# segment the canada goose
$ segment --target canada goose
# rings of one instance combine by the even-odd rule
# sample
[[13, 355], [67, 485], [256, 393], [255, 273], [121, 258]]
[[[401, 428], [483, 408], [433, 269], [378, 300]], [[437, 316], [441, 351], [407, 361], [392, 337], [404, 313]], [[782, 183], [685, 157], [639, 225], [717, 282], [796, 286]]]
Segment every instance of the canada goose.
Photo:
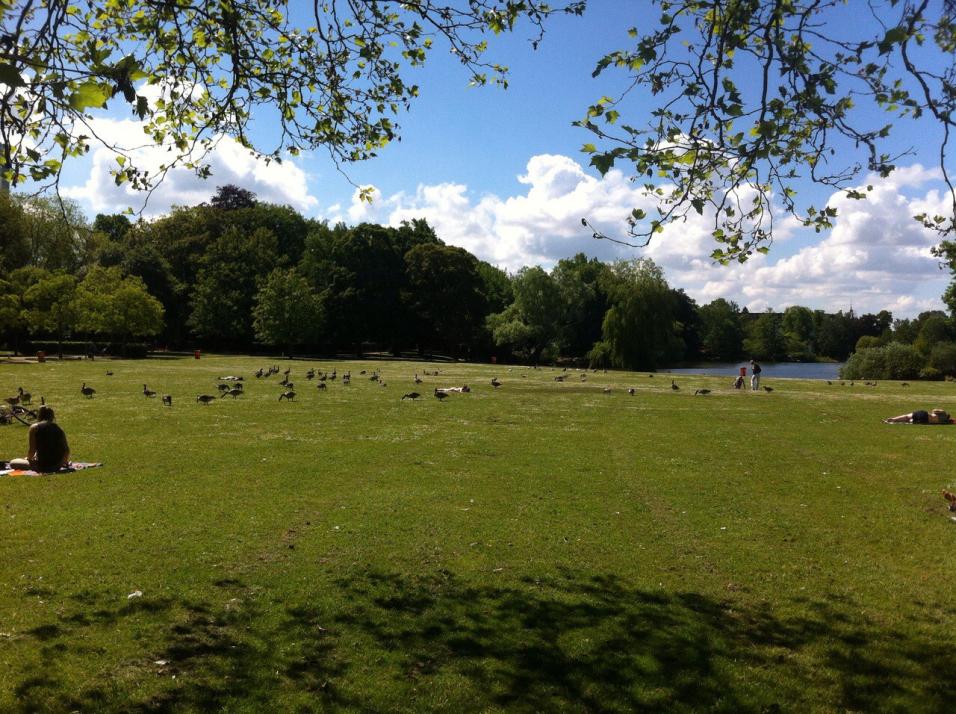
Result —
[[581, 383], [587, 381], [587, 376], [584, 372], [580, 376]]
[[711, 391], [710, 389], [703, 388], [705, 389], [699, 389], [695, 390], [695, 395], [706, 395], [712, 392]]
[[671, 389], [674, 391], [678, 391], [680, 388], [672, 378]]
[[943, 498], [950, 502], [949, 509], [951, 511], [956, 511], [956, 494], [955, 494], [944, 489], [942, 492]]
[[229, 389], [230, 389], [230, 385], [221, 383], [220, 383], [216, 385], [221, 394]]
[[324, 383], [328, 377], [327, 374], [324, 373], [319, 376], [319, 381]]
[[294, 383], [290, 382], [286, 382], [285, 386], [288, 391], [290, 391], [294, 389]]
[[105, 372], [106, 376], [113, 376], [113, 372], [111, 371], [107, 371]]
[[634, 396], [635, 394], [635, 389], [633, 388], [628, 388], [628, 390], [627, 391], [630, 396]]
[[832, 385], [832, 381], [830, 380], [826, 380], [827, 385]]
[[603, 391], [604, 394], [611, 394], [612, 389], [608, 386], [605, 386], [602, 391]]
[[359, 374], [362, 375], [366, 375], [367, 371], [363, 369], [364, 370], [361, 370]]
[[306, 373], [306, 380], [310, 380], [314, 379], [315, 375], [315, 370], [313, 369], [309, 369]]
[[770, 393], [773, 391], [773, 388], [768, 386], [764, 386], [763, 388], [765, 392]]
[[226, 391], [221, 394], [220, 398], [224, 398], [226, 395], [231, 396], [235, 399], [238, 396], [244, 394], [244, 392], [241, 388], [235, 387]]
[[20, 401], [20, 397], [21, 396], [17, 395], [12, 397], [4, 398], [4, 401], [8, 404], [12, 406], [18, 405]]
[[403, 395], [402, 400], [409, 399], [415, 400], [419, 398], [420, 398], [420, 394], [416, 392], [411, 392]]
[[901, 385], [901, 387], [908, 387], [910, 386], [908, 382], [903, 382]]
[[434, 391], [434, 396], [440, 401], [442, 401], [448, 397], [448, 394], [436, 388]]
[[289, 385], [289, 381], [287, 376], [286, 376], [278, 383], [282, 386], [287, 386]]
[[287, 377], [288, 377], [291, 371], [291, 367], [283, 371], [283, 374]]
[[323, 382], [319, 382], [317, 385], [317, 389], [321, 390], [325, 390], [327, 389], [327, 385]]
[[215, 401], [216, 397], [210, 395], [205, 394], [197, 396], [196, 400], [202, 404], [207, 405], [211, 402]]
[[279, 402], [284, 398], [289, 401], [294, 401], [296, 394], [294, 391], [287, 391], [282, 393], [279, 397]]
[[84, 381], [81, 387], [81, 393], [85, 395], [85, 396], [89, 398], [93, 398], [93, 395], [97, 392], [93, 387], [87, 387]]
[[563, 382], [565, 378], [564, 375], [558, 375], [553, 378], [555, 382]]
[[501, 386], [501, 382], [496, 378], [498, 377], [493, 377], [491, 380], [491, 385], [496, 389]]
[[346, 375], [343, 375], [342, 380], [343, 387], [344, 386], [350, 386], [350, 377]]
[[171, 395], [167, 394], [166, 394], [162, 396], [162, 403], [165, 405], [163, 406], [167, 406], [171, 407], [172, 405], [172, 399]]
[[414, 378], [414, 382], [417, 386], [417, 384], [421, 384], [423, 380], [419, 377], [417, 373], [416, 373]]
[[262, 378], [262, 377], [264, 373], [263, 369], [260, 367], [255, 373], [256, 378]]
[[147, 385], [145, 383], [143, 386], [143, 393], [145, 397], [149, 398], [154, 397], [156, 396], [156, 392], [152, 390], [148, 389]]
[[18, 395], [20, 399], [20, 402], [26, 404], [30, 404], [32, 400], [31, 394], [29, 392], [25, 392], [22, 387], [18, 387]]

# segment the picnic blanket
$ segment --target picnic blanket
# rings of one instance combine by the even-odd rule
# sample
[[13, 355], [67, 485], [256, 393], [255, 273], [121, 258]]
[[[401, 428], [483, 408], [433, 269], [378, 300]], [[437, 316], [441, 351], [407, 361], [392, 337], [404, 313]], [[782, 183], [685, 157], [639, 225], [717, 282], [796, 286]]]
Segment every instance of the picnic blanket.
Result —
[[63, 467], [57, 471], [45, 473], [38, 472], [31, 470], [13, 469], [9, 468], [9, 462], [5, 461], [0, 461], [0, 477], [39, 476], [66, 473], [102, 466], [102, 462], [70, 462], [69, 466]]

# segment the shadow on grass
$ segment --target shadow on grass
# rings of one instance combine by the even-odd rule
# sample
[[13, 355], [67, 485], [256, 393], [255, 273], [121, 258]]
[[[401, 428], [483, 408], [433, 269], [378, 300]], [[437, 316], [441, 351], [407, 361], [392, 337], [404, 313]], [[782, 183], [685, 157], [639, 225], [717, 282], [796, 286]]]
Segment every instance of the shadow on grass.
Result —
[[[66, 618], [39, 627], [31, 634], [36, 647], [75, 642], [84, 627], [115, 626], [131, 615], [156, 618], [164, 625], [141, 660], [76, 694], [63, 680], [52, 651], [42, 657], [50, 666], [23, 677], [15, 693], [20, 710], [43, 710], [56, 700], [67, 710], [132, 711], [350, 709], [453, 710], [603, 711], [676, 710], [770, 711], [797, 708], [946, 711], [956, 695], [956, 653], [951, 637], [934, 637], [926, 622], [914, 623], [904, 631], [878, 626], [848, 600], [788, 602], [785, 607], [745, 606], [692, 593], [666, 593], [635, 589], [613, 576], [587, 576], [565, 573], [555, 578], [498, 584], [466, 582], [448, 574], [415, 578], [373, 571], [324, 586], [315, 598], [303, 593], [299, 601], [265, 605], [268, 598], [239, 596], [217, 606], [181, 601], [120, 608], [113, 617]], [[247, 593], [237, 580], [218, 581], [225, 594]]]

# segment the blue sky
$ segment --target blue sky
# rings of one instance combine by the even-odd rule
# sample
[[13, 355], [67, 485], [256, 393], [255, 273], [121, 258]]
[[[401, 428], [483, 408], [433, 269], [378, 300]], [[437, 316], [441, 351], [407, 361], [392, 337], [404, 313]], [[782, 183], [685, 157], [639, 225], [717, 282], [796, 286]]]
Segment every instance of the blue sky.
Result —
[[[537, 51], [531, 51], [528, 30], [492, 39], [488, 56], [511, 67], [509, 90], [468, 86], [468, 74], [444, 48], [437, 48], [426, 66], [407, 75], [422, 91], [411, 112], [401, 117], [402, 140], [385, 148], [377, 159], [344, 167], [353, 184], [376, 186], [376, 201], [370, 206], [356, 201], [356, 189], [321, 152], [264, 168], [227, 140], [212, 158], [213, 177], [204, 183], [184, 172], [173, 173], [151, 199], [145, 215], [159, 215], [173, 205], [187, 205], [208, 199], [218, 184], [236, 183], [256, 192], [262, 199], [292, 205], [307, 215], [332, 221], [396, 223], [412, 217], [425, 216], [446, 242], [466, 247], [480, 257], [510, 270], [531, 264], [549, 265], [579, 251], [604, 259], [651, 257], [661, 265], [671, 285], [683, 288], [701, 304], [722, 296], [755, 310], [799, 304], [830, 310], [878, 311], [885, 308], [902, 318], [942, 306], [939, 298], [949, 280], [928, 253], [937, 238], [917, 226], [908, 216], [940, 205], [942, 184], [933, 173], [935, 148], [920, 144], [932, 129], [902, 133], [901, 145], [916, 144], [917, 155], [902, 162], [904, 169], [886, 181], [863, 178], [877, 189], [869, 201], [848, 203], [834, 196], [842, 211], [835, 230], [822, 236], [798, 230], [782, 230], [769, 256], [755, 258], [742, 266], [714, 266], [707, 256], [713, 248], [705, 220], [672, 226], [645, 251], [594, 241], [579, 223], [584, 215], [612, 235], [624, 232], [623, 219], [633, 206], [651, 207], [620, 170], [602, 178], [589, 167], [580, 146], [593, 139], [586, 131], [570, 126], [601, 95], [616, 95], [625, 85], [626, 77], [613, 72], [591, 78], [596, 60], [608, 51], [628, 46], [627, 29], [657, 16], [643, 14], [644, 0], [591, 0], [584, 18], [555, 17]], [[94, 151], [88, 159], [70, 166], [65, 193], [79, 201], [90, 216], [139, 206], [142, 200], [114, 187], [107, 173], [111, 157]], [[136, 134], [137, 126], [125, 117], [103, 117], [113, 135]], [[633, 95], [625, 108], [634, 124], [652, 99]], [[802, 190], [826, 202], [827, 192], [806, 185]], [[268, 139], [269, 126], [263, 121], [254, 132]]]

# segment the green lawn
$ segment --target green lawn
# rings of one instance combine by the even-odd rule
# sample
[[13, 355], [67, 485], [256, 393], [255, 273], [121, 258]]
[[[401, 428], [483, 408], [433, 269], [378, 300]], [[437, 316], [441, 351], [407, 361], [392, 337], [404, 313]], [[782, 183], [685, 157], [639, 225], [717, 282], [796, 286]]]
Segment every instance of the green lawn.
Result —
[[[638, 710], [951, 711], [956, 699], [956, 529], [939, 491], [956, 487], [956, 427], [883, 426], [881, 418], [917, 408], [956, 408], [956, 384], [944, 383], [857, 385], [765, 379], [773, 393], [734, 392], [728, 378], [681, 377], [677, 393], [664, 375], [609, 373], [554, 382], [557, 371], [475, 365], [291, 361], [297, 401], [279, 403], [278, 377], [254, 379], [265, 358], [207, 357], [193, 359], [0, 365], [0, 390], [5, 397], [21, 386], [54, 406], [77, 460], [106, 462], [103, 468], [59, 476], [0, 478], [0, 711], [634, 711]], [[202, 406], [195, 395], [215, 392], [217, 375], [244, 374], [248, 394]], [[322, 394], [303, 375], [309, 367], [353, 371], [350, 388], [336, 381]], [[0, 426], [0, 455], [9, 458], [26, 452], [26, 427]], [[467, 382], [474, 391], [438, 402], [430, 390]], [[142, 395], [142, 383], [175, 399], [172, 409]], [[380, 368], [387, 388], [358, 373]], [[441, 368], [416, 388], [414, 373]], [[98, 391], [92, 400], [79, 394], [84, 380]], [[424, 393], [420, 401], [399, 400], [412, 389]]]

